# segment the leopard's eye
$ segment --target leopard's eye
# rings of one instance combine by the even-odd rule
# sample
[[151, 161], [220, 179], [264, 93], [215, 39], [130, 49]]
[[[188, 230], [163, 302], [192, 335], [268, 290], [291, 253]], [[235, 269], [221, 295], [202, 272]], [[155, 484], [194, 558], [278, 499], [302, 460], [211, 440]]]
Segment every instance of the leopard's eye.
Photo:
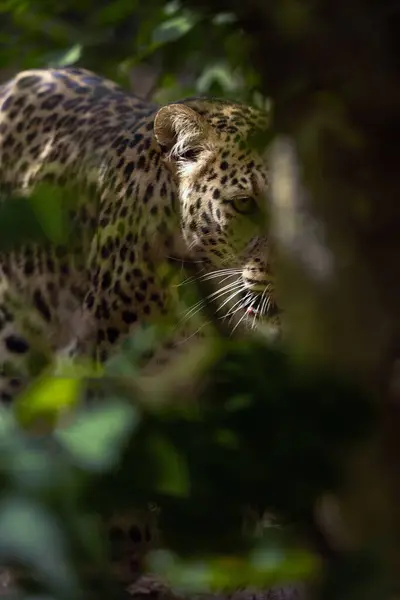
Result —
[[232, 205], [236, 212], [243, 214], [249, 215], [250, 214], [254, 214], [257, 210], [257, 204], [253, 197], [239, 197], [232, 200]]
[[179, 155], [180, 159], [186, 160], [191, 162], [196, 160], [199, 157], [200, 153], [200, 148], [190, 148], [185, 151]]

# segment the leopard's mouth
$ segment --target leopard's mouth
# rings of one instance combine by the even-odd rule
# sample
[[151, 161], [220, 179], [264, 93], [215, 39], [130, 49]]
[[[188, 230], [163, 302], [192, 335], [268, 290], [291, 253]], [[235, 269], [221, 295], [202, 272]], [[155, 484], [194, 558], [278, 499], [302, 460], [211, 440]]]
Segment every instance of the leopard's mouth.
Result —
[[258, 320], [269, 319], [278, 316], [281, 312], [276, 303], [270, 296], [269, 294], [253, 292], [249, 294], [249, 292], [243, 291], [241, 294], [243, 301], [242, 310], [250, 317]]

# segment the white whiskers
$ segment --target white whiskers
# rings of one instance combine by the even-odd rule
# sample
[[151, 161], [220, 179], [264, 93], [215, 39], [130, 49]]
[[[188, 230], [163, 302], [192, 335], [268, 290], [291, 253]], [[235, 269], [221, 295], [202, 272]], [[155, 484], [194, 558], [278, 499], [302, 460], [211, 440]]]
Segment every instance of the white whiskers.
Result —
[[234, 268], [222, 268], [217, 270], [190, 277], [178, 284], [180, 286], [199, 281], [211, 281], [214, 289], [208, 296], [200, 300], [187, 310], [180, 321], [180, 325], [186, 323], [189, 319], [193, 319], [206, 305], [208, 300], [217, 301], [218, 305], [216, 312], [219, 319], [228, 319], [229, 325], [234, 319], [236, 321], [232, 328], [231, 336], [246, 318], [251, 329], [255, 328], [260, 315], [267, 314], [271, 306], [270, 296], [271, 286], [268, 284], [261, 294], [249, 290], [242, 276], [242, 269]]
[[[241, 291], [243, 287], [243, 283], [237, 279], [235, 281], [231, 282], [220, 288], [210, 294], [204, 299], [199, 300], [195, 305], [188, 310], [182, 319], [181, 323], [185, 323], [189, 318], [193, 318], [205, 305], [208, 300], [215, 300], [230, 293], [233, 297]], [[229, 277], [225, 276], [225, 280]]]

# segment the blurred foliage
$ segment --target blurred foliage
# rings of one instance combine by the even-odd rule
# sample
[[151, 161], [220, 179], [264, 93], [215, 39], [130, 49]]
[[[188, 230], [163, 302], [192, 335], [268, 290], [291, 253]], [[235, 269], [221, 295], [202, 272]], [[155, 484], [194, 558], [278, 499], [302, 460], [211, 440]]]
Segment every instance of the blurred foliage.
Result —
[[[59, 599], [83, 598], [86, 583], [80, 565], [91, 563], [104, 578], [99, 596], [112, 598], [112, 587], [106, 576], [107, 548], [98, 514], [154, 502], [161, 506], [160, 524], [165, 548], [151, 556], [149, 565], [185, 593], [235, 588], [250, 584], [261, 587], [323, 575], [321, 559], [298, 541], [313, 527], [315, 503], [325, 493], [341, 489], [348, 457], [375, 432], [380, 417], [374, 403], [350, 382], [324, 370], [316, 363], [311, 368], [279, 346], [272, 347], [262, 334], [244, 343], [222, 338], [205, 348], [204, 362], [195, 354], [185, 357], [170, 374], [148, 383], [141, 379], [138, 364], [151, 346], [158, 343], [161, 334], [152, 329], [141, 330], [103, 370], [91, 365], [50, 364], [17, 401], [12, 412], [3, 408], [0, 414], [0, 563], [27, 567], [40, 581], [47, 594]], [[7, 75], [24, 68], [71, 65], [87, 67], [160, 102], [197, 94], [216, 95], [263, 105], [268, 101], [261, 92], [260, 77], [248, 61], [249, 40], [230, 11], [219, 11], [211, 17], [174, 2], [118, 0], [52, 2], [25, 0], [3, 0], [0, 6], [0, 70]], [[18, 198], [0, 205], [0, 242], [2, 252], [29, 239], [63, 244], [71, 236], [62, 193], [40, 187], [30, 198]], [[380, 581], [367, 555], [336, 565], [327, 575], [329, 598], [344, 598], [354, 577], [354, 597], [382, 597], [368, 578]], [[259, 540], [243, 534], [243, 506], [267, 508], [279, 516], [282, 528], [267, 528]], [[82, 403], [88, 388], [102, 391], [96, 402]], [[150, 70], [152, 83], [142, 88], [143, 64]], [[47, 209], [50, 194], [52, 210]]]
[[[53, 3], [12, 0], [6, 0], [0, 7], [2, 22], [0, 68], [15, 69], [53, 66], [80, 65], [98, 72], [122, 84], [129, 86], [131, 69], [138, 65], [148, 64], [154, 71], [156, 95], [161, 101], [199, 94], [217, 95], [246, 100], [254, 96], [259, 102], [257, 92], [258, 76], [248, 63], [245, 38], [235, 25], [235, 17], [230, 13], [220, 13], [211, 20], [182, 7], [174, 0], [168, 3], [157, 1], [146, 3], [124, 0], [95, 2], [89, 1], [63, 3], [56, 7]], [[134, 91], [140, 95], [140, 85], [133, 81]]]
[[[105, 553], [99, 553], [99, 530], [94, 515], [146, 504], [150, 499], [162, 507], [160, 523], [166, 550], [154, 553], [150, 565], [183, 591], [235, 588], [251, 583], [260, 587], [310, 577], [317, 567], [317, 559], [298, 546], [291, 527], [306, 526], [312, 516], [314, 502], [322, 492], [335, 489], [340, 480], [341, 465], [350, 451], [372, 428], [376, 417], [374, 405], [348, 384], [340, 384], [328, 374], [310, 372], [261, 339], [245, 343], [226, 340], [205, 376], [208, 382], [198, 403], [191, 397], [174, 399], [165, 392], [168, 401], [155, 402], [142, 391], [139, 403], [135, 392], [113, 391], [112, 368], [103, 382], [98, 374], [101, 390], [109, 390], [96, 404], [78, 409], [73, 416], [38, 438], [22, 428], [7, 411], [2, 416], [2, 450], [1, 475], [3, 494], [0, 516], [8, 526], [0, 527], [0, 553], [9, 562], [29, 566], [55, 596], [62, 598], [78, 592], [77, 574], [73, 567], [77, 556], [101, 568]], [[32, 409], [45, 416], [49, 408], [45, 400], [70, 408], [76, 401], [77, 388], [84, 385], [88, 373], [82, 370], [82, 380], [76, 371], [74, 379], [45, 377], [35, 382], [16, 403], [16, 413], [24, 420]], [[242, 534], [243, 505], [249, 505], [272, 508], [288, 526], [282, 530], [273, 529], [256, 543]], [[346, 423], [338, 398], [346, 404]], [[183, 358], [182, 373], [188, 368]], [[54, 553], [43, 550], [55, 546]]]

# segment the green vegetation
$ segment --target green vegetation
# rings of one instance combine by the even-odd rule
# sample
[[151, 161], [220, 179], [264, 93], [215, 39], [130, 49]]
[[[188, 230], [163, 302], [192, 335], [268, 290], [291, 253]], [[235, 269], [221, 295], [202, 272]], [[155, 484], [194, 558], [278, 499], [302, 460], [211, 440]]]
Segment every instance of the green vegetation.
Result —
[[[388, 2], [341, 3], [284, 1], [280, 3], [206, 2], [70, 1], [62, 3], [28, 0], [3, 0], [0, 6], [0, 71], [3, 80], [22, 68], [77, 64], [101, 73], [139, 94], [163, 102], [191, 95], [215, 95], [263, 105], [273, 102], [270, 223], [279, 253], [278, 274], [290, 332], [282, 345], [272, 345], [262, 333], [240, 344], [219, 332], [218, 342], [203, 345], [177, 363], [176, 370], [147, 389], [138, 375], [137, 361], [163, 334], [162, 330], [144, 329], [102, 371], [90, 365], [52, 365], [17, 402], [12, 413], [4, 408], [0, 414], [0, 562], [20, 565], [39, 578], [45, 592], [29, 589], [20, 597], [68, 600], [88, 597], [81, 565], [90, 562], [103, 574], [108, 542], [100, 534], [98, 514], [114, 509], [158, 503], [165, 549], [149, 557], [151, 571], [163, 574], [174, 588], [186, 594], [236, 589], [245, 586], [262, 588], [303, 580], [318, 580], [320, 598], [387, 598], [399, 589], [398, 414], [388, 400], [388, 382], [399, 323], [398, 232], [399, 214], [397, 165], [399, 88], [393, 73], [399, 36], [394, 36], [395, 8]], [[51, 190], [42, 189], [0, 209], [0, 246], [2, 251], [30, 236], [65, 240], [67, 224]], [[265, 508], [278, 517], [281, 527], [267, 527], [260, 539], [243, 535], [243, 506]], [[79, 403], [89, 383], [102, 393], [95, 407]], [[104, 574], [96, 598], [121, 597]], [[45, 211], [47, 193], [52, 194], [52, 212]], [[41, 423], [41, 436], [30, 431]]]

